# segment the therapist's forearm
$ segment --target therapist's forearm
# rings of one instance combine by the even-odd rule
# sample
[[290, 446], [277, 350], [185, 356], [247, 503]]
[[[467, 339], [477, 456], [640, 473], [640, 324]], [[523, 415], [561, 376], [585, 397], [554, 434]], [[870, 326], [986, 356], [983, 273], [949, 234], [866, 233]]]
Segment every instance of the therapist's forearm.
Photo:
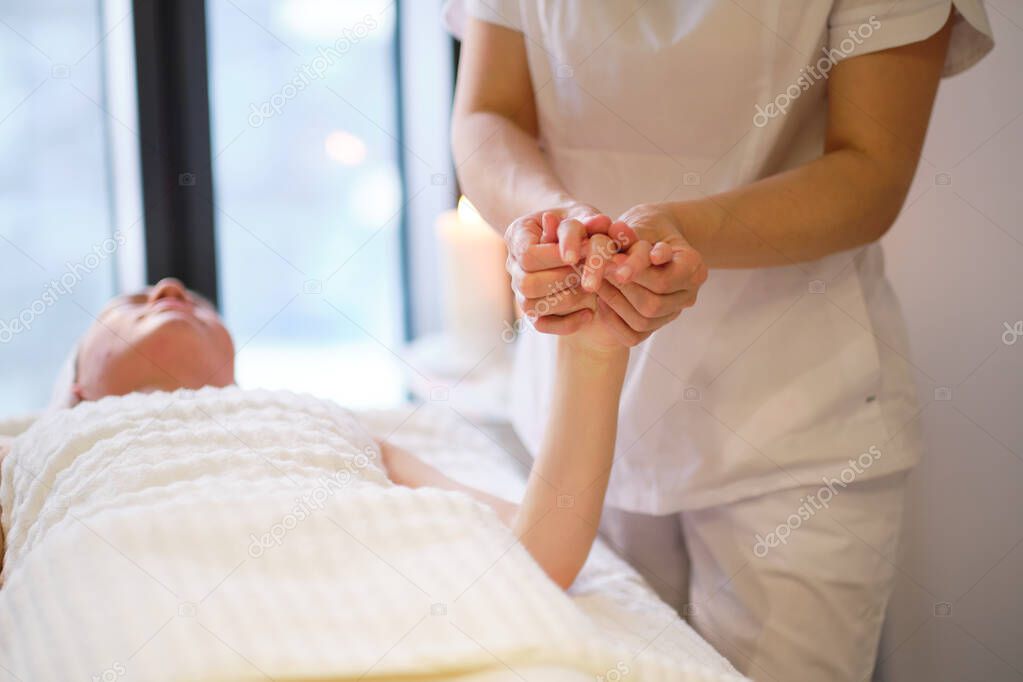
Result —
[[573, 337], [559, 337], [553, 396], [544, 438], [531, 471], [527, 489], [514, 525], [514, 530], [522, 543], [553, 580], [564, 588], [570, 585], [584, 564], [596, 535], [613, 459], [620, 395], [628, 359], [628, 349], [596, 350], [573, 345]]
[[487, 111], [474, 111], [454, 116], [452, 128], [452, 143], [458, 178], [463, 190], [488, 222], [500, 231], [520, 216], [539, 210], [567, 206], [573, 201], [559, 181], [540, 150], [536, 137], [523, 129], [505, 115]]
[[867, 244], [882, 237], [899, 214], [913, 172], [893, 172], [863, 153], [852, 149], [841, 149], [829, 153], [805, 165], [734, 190], [693, 201], [667, 204], [686, 238], [712, 268], [749, 268], [782, 265], [818, 259], [827, 255]]
[[955, 13], [952, 7], [944, 27], [925, 40], [844, 60], [835, 66], [828, 81], [828, 124], [823, 156], [804, 165], [720, 195], [676, 205], [676, 223], [710, 267], [760, 267], [812, 260], [878, 240], [890, 227], [898, 215], [916, 171], [947, 52]]

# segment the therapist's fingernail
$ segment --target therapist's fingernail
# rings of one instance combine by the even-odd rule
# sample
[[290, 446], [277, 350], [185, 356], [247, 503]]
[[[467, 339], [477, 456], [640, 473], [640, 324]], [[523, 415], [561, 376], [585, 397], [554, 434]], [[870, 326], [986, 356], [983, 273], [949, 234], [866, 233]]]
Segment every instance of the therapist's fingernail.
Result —
[[574, 263], [577, 258], [576, 253], [572, 250], [567, 250], [564, 255], [564, 259], [566, 263]]
[[632, 274], [632, 268], [626, 265], [623, 265], [618, 268], [616, 272], [617, 278], [620, 283], [627, 281]]

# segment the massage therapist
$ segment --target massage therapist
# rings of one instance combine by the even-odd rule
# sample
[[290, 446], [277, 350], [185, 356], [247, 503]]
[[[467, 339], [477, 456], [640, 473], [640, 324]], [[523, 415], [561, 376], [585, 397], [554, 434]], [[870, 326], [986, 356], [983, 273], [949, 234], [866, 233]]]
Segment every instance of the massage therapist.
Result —
[[[453, 146], [461, 186], [489, 222], [506, 230], [513, 284], [524, 310], [541, 315], [518, 343], [513, 405], [516, 430], [535, 453], [552, 395], [555, 335], [569, 333], [590, 317], [598, 296], [615, 312], [606, 323], [634, 347], [625, 382], [615, 463], [602, 524], [605, 536], [696, 629], [743, 672], [758, 680], [869, 680], [893, 576], [906, 473], [921, 456], [915, 418], [918, 411], [899, 308], [886, 277], [880, 240], [900, 212], [916, 169], [939, 79], [970, 67], [993, 43], [981, 0], [760, 0], [614, 0], [449, 0], [445, 18], [462, 43], [453, 125]], [[598, 281], [552, 296], [571, 273], [564, 252], [608, 226], [598, 213], [622, 220], [639, 235], [622, 267], [609, 266]], [[541, 214], [555, 212], [559, 244], [540, 243]]]

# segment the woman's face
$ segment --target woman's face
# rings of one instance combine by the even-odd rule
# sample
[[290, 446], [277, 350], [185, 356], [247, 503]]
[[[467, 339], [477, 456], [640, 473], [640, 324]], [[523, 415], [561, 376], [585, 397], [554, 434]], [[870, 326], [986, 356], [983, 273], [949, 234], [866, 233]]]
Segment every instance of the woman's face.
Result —
[[95, 400], [108, 395], [122, 395], [136, 391], [173, 390], [180, 388], [198, 388], [208, 385], [222, 387], [234, 383], [234, 347], [231, 337], [212, 305], [204, 299], [186, 289], [179, 280], [168, 278], [140, 293], [117, 297], [108, 304], [83, 338], [78, 349], [76, 380], [73, 389], [75, 400]]

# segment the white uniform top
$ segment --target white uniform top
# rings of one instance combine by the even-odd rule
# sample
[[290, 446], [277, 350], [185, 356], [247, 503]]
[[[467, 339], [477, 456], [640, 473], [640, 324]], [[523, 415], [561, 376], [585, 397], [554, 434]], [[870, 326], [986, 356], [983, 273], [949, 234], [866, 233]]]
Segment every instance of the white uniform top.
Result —
[[[752, 4], [725, 0], [588, 2], [584, 0], [449, 0], [444, 12], [449, 29], [460, 35], [466, 14], [524, 32], [543, 148], [558, 177], [573, 196], [614, 216], [639, 203], [689, 199], [734, 188], [822, 155], [826, 112], [826, 73], [841, 59], [919, 41], [933, 35], [947, 19], [952, 0], [761, 0]], [[911, 467], [919, 457], [915, 391], [898, 303], [884, 274], [882, 248], [877, 244], [798, 265], [744, 270], [712, 270], [695, 306], [632, 351], [624, 388], [615, 463], [606, 502], [629, 511], [659, 514], [713, 505], [830, 478], [870, 478]], [[513, 421], [526, 446], [536, 452], [549, 409], [556, 338], [530, 331], [519, 338], [513, 395]], [[959, 72], [979, 60], [994, 45], [986, 15], [980, 0], [956, 0], [957, 15], [945, 75]]]

